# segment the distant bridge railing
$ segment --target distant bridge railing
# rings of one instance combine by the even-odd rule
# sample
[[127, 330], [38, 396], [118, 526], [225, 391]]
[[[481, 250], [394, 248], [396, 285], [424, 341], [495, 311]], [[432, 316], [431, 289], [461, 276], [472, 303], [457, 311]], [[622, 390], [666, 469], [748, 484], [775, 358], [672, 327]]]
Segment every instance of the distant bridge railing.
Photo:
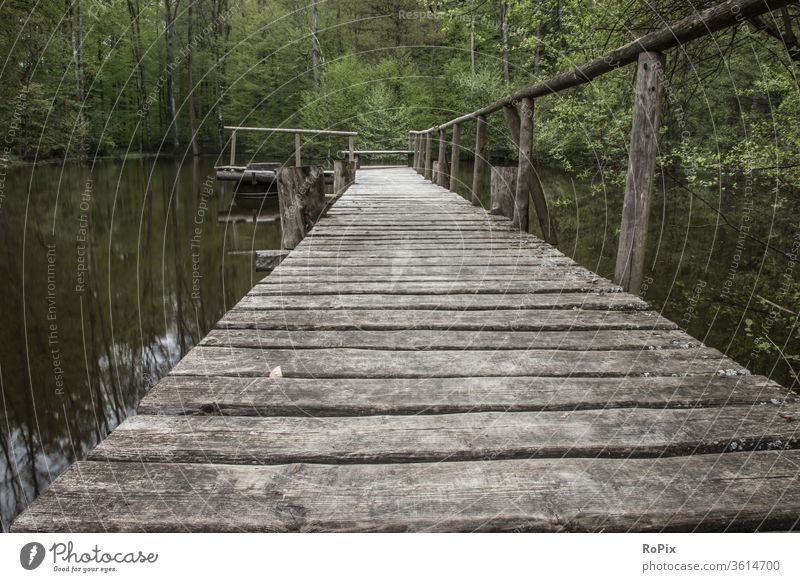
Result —
[[[543, 82], [522, 88], [482, 108], [425, 130], [409, 132], [411, 147], [414, 152], [414, 168], [428, 179], [432, 178], [432, 135], [438, 131], [438, 170], [435, 174], [438, 185], [456, 191], [459, 162], [461, 126], [467, 121], [476, 120], [475, 158], [472, 182], [472, 202], [479, 205], [478, 192], [487, 170], [487, 116], [502, 109], [518, 152], [518, 165], [513, 186], [496, 189], [514, 198], [500, 203], [501, 213], [508, 216], [517, 229], [528, 231], [529, 198], [533, 201], [538, 222], [546, 241], [557, 245], [557, 235], [551, 219], [543, 190], [533, 166], [532, 150], [534, 99], [587, 83], [599, 76], [634, 62], [638, 63], [628, 168], [614, 281], [627, 290], [639, 291], [643, 279], [647, 230], [657, 149], [657, 140], [664, 88], [662, 52], [791, 4], [796, 4], [798, 0], [728, 0], [643, 36], [610, 52]], [[447, 164], [447, 143], [451, 144], [451, 168]], [[452, 127], [452, 140], [447, 142], [447, 131]], [[519, 112], [516, 107], [517, 102], [522, 104]]]
[[301, 148], [302, 146], [302, 135], [312, 135], [316, 136], [320, 135], [343, 136], [348, 137], [348, 143], [349, 161], [354, 162], [355, 142], [355, 138], [359, 133], [351, 131], [320, 130], [312, 129], [282, 128], [248, 127], [236, 126], [225, 126], [224, 129], [232, 131], [230, 146], [230, 165], [235, 166], [236, 146], [237, 132], [246, 131], [273, 133], [286, 133], [294, 135], [294, 143], [295, 167], [302, 166]]

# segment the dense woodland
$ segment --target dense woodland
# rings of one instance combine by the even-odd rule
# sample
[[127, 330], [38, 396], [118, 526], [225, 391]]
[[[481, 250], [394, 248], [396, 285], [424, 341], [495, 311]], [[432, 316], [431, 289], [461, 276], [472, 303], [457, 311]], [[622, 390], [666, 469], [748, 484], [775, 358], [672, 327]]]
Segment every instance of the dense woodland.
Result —
[[[0, 116], [7, 121], [4, 153], [12, 159], [80, 158], [135, 152], [167, 154], [218, 153], [226, 146], [224, 124], [357, 129], [363, 147], [403, 147], [406, 129], [427, 127], [483, 104], [512, 88], [536, 82], [715, 2], [616, 0], [358, 0], [340, 1], [276, 0], [66, 0], [32, 4], [29, 0], [9, 0], [3, 4], [0, 26], [0, 54], [5, 55], [0, 86]], [[795, 167], [800, 159], [799, 102], [795, 76], [797, 7], [793, 6], [669, 53], [667, 67], [669, 76], [661, 164], [681, 166], [690, 180], [704, 180], [704, 170]], [[536, 151], [539, 159], [571, 169], [604, 173], [605, 179], [619, 179], [624, 169], [630, 119], [634, 67], [627, 67], [583, 87], [540, 101], [537, 107]], [[493, 121], [492, 155], [512, 155], [500, 120]], [[254, 142], [244, 144], [280, 152], [283, 144]], [[783, 170], [782, 178], [798, 175]]]

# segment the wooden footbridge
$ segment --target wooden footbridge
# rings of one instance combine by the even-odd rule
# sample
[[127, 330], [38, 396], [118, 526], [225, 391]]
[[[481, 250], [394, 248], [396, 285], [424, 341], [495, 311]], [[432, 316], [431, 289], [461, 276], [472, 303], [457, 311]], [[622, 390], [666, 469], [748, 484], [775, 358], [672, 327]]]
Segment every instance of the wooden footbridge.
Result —
[[[631, 293], [640, 275], [659, 114], [659, 51], [700, 36], [692, 19], [671, 25], [668, 36], [653, 33], [580, 70], [582, 75], [565, 75], [440, 126], [412, 134], [413, 167], [359, 169], [355, 181], [332, 207], [320, 201], [319, 171], [299, 166], [278, 177], [285, 248], [292, 249], [141, 402], [138, 415], [126, 420], [85, 459], [69, 468], [12, 525], [15, 531], [660, 531], [796, 529], [800, 518], [800, 407], [793, 394], [765, 377], [755, 376], [721, 353], [686, 334]], [[529, 193], [546, 239], [556, 238], [531, 160], [533, 97], [590, 79], [608, 64], [639, 61], [639, 71], [622, 238], [614, 283], [590, 272], [526, 230]], [[519, 151], [519, 166], [508, 174], [493, 168], [492, 213], [453, 193], [460, 154], [460, 125], [476, 120], [476, 185], [486, 170], [486, 115], [503, 109]], [[698, 15], [707, 33], [785, 3], [732, 0]], [[439, 156], [434, 173], [431, 136], [438, 134]], [[352, 168], [339, 168], [346, 182], [352, 181]], [[309, 214], [323, 215], [309, 232]]]

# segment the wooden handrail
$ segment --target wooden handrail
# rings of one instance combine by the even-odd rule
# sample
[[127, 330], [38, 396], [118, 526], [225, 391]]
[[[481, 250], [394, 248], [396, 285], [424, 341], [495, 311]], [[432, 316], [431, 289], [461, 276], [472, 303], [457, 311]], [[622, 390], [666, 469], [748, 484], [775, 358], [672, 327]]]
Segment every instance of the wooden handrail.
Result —
[[642, 36], [602, 56], [598, 57], [571, 70], [563, 72], [543, 82], [522, 88], [486, 106], [437, 126], [433, 126], [425, 130], [408, 132], [425, 134], [434, 133], [440, 129], [493, 113], [507, 106], [512, 106], [524, 98], [534, 98], [551, 94], [586, 83], [601, 75], [637, 61], [641, 52], [662, 52], [676, 47], [778, 8], [791, 4], [797, 4], [799, 0], [728, 0], [719, 4], [694, 14], [658, 30]]
[[306, 135], [321, 135], [348, 136], [349, 161], [354, 161], [355, 138], [359, 133], [351, 131], [322, 130], [310, 129], [288, 128], [251, 127], [241, 126], [224, 126], [224, 129], [232, 131], [231, 138], [230, 161], [231, 166], [235, 165], [236, 147], [236, 136], [238, 131], [249, 131], [275, 133], [288, 133], [294, 135], [295, 149], [295, 166], [298, 167], [302, 165], [301, 152], [301, 134]]
[[353, 136], [357, 136], [359, 132], [351, 131], [317, 130], [313, 129], [279, 128], [253, 127], [230, 126], [224, 126], [224, 129], [234, 131], [252, 131], [263, 132], [282, 133], [301, 134], [324, 135]]

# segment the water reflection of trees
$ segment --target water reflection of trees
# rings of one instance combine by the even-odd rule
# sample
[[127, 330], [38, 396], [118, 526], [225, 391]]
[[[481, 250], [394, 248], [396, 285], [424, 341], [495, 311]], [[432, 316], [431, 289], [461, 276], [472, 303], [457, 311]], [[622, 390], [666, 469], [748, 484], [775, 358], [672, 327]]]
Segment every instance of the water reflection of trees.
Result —
[[[201, 243], [202, 301], [192, 301], [191, 233], [200, 198], [201, 176], [212, 174], [212, 160], [199, 160], [181, 167], [172, 161], [137, 161], [128, 164], [107, 161], [94, 167], [92, 177], [94, 182], [86, 251], [90, 271], [83, 293], [74, 290], [76, 227], [80, 212], [80, 195], [88, 170], [72, 167], [37, 167], [33, 176], [27, 168], [8, 173], [6, 188], [20, 193], [0, 214], [5, 252], [0, 255], [5, 282], [0, 288], [0, 298], [7, 312], [5, 326], [0, 329], [0, 390], [3, 396], [0, 423], [0, 522], [6, 531], [11, 519], [71, 463], [84, 456], [111, 430], [133, 411], [146, 390], [169, 370], [252, 284], [251, 258], [245, 255], [226, 256], [225, 229], [238, 227], [250, 247], [253, 225], [217, 225], [215, 213], [223, 208], [220, 198], [209, 199]], [[54, 223], [57, 252], [56, 293], [59, 341], [65, 386], [63, 397], [56, 394], [47, 336], [46, 301], [46, 246]], [[266, 231], [257, 246], [270, 247], [280, 236]], [[53, 185], [61, 183], [56, 219]], [[24, 199], [30, 182], [30, 200]]]

